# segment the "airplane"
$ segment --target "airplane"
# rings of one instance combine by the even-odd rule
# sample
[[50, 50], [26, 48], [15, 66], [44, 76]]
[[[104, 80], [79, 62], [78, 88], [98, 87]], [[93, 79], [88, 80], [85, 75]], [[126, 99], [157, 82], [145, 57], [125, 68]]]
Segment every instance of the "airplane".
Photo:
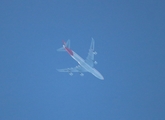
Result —
[[87, 58], [86, 59], [85, 61], [83, 58], [82, 58], [76, 53], [72, 50], [70, 48], [70, 40], [66, 41], [68, 42], [63, 41], [63, 45], [62, 48], [57, 49], [57, 51], [64, 51], [68, 52], [68, 53], [72, 58], [78, 62], [78, 65], [75, 67], [63, 69], [56, 69], [60, 72], [68, 72], [70, 76], [71, 75], [72, 77], [73, 73], [74, 72], [79, 72], [80, 74], [80, 76], [84, 76], [83, 72], [84, 74], [84, 72], [88, 72], [92, 74], [96, 77], [102, 80], [104, 80], [104, 78], [101, 74], [101, 73], [97, 71], [94, 67], [94, 64], [98, 64], [96, 63], [98, 62], [94, 61], [94, 55], [98, 54], [96, 53], [98, 52], [94, 51], [94, 46], [95, 42], [93, 38], [92, 39], [90, 47]]

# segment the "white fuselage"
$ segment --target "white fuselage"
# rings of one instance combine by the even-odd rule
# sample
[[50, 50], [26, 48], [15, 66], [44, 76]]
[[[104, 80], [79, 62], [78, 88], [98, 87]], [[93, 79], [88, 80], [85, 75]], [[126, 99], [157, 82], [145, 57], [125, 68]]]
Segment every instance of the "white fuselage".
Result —
[[104, 78], [96, 69], [87, 64], [83, 58], [82, 58], [77, 54], [73, 51], [72, 50], [73, 54], [73, 55], [70, 56], [77, 61], [84, 69], [92, 74], [96, 77], [103, 80]]

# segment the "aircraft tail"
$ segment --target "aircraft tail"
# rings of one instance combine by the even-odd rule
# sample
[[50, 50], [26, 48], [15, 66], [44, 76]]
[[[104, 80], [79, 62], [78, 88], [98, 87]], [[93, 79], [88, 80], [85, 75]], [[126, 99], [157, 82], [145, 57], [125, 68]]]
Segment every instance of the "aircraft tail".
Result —
[[65, 47], [70, 48], [70, 40], [66, 41], [68, 42], [63, 41], [63, 47], [59, 48], [59, 49], [56, 50], [58, 51], [64, 51], [62, 52], [66, 51], [65, 48]]

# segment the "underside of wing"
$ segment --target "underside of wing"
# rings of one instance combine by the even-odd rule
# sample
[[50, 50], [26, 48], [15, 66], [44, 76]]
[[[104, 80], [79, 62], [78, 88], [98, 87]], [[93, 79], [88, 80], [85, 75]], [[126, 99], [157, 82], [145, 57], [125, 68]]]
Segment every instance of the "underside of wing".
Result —
[[84, 68], [79, 65], [73, 68], [72, 67], [70, 68], [60, 69], [56, 69], [60, 72], [67, 72], [71, 75], [73, 75], [73, 72], [79, 72], [81, 76], [83, 76], [82, 72], [87, 72]]
[[92, 67], [93, 67], [96, 62], [95, 60], [94, 62], [94, 55], [98, 54], [94, 51], [94, 45], [95, 43], [93, 37], [91, 43], [90, 47], [87, 58], [86, 58], [85, 62]]

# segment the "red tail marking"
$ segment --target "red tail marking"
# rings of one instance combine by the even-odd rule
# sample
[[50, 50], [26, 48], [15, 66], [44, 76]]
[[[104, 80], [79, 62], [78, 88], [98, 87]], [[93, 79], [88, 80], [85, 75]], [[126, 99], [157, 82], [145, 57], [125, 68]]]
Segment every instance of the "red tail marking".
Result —
[[66, 46], [66, 42], [64, 40], [62, 41], [65, 47], [65, 50], [71, 55], [73, 55], [73, 53], [71, 49], [70, 49]]
[[66, 42], [64, 40], [62, 41], [65, 46], [66, 44]]
[[71, 55], [73, 56], [73, 54], [72, 50], [66, 47], [65, 46], [66, 51]]

